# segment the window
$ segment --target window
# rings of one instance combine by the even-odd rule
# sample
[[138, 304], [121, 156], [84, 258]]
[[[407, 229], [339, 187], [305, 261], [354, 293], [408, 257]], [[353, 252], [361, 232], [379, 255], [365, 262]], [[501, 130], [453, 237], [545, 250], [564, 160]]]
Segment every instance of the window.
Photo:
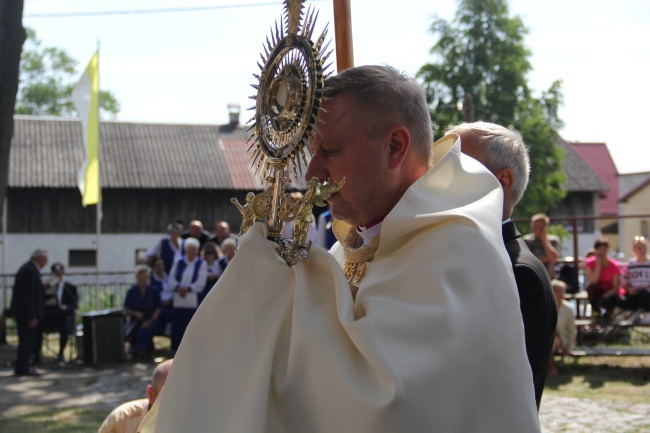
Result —
[[96, 250], [69, 250], [69, 254], [68, 263], [69, 267], [96, 267], [97, 263], [97, 259]]
[[135, 266], [148, 264], [147, 263], [147, 259], [146, 252], [147, 254], [147, 249], [141, 248], [135, 250]]

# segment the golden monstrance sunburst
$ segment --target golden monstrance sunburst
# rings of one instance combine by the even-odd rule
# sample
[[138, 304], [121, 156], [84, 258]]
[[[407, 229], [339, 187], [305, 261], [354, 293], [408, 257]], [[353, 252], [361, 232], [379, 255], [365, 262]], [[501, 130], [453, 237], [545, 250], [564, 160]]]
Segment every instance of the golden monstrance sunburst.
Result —
[[[266, 220], [269, 228], [269, 238], [280, 244], [282, 257], [291, 265], [307, 257], [311, 244], [305, 242], [314, 204], [325, 205], [324, 200], [341, 188], [344, 179], [335, 184], [327, 180], [321, 183], [316, 179], [310, 180], [307, 192], [300, 200], [284, 192], [287, 170], [292, 170], [295, 176], [301, 175], [308, 162], [306, 155], [309, 150], [308, 142], [316, 128], [323, 99], [324, 81], [328, 75], [327, 70], [331, 65], [324, 64], [329, 56], [326, 27], [316, 39], [312, 41], [318, 14], [311, 6], [304, 11], [303, 0], [285, 0], [282, 25], [276, 23], [265, 43], [258, 74], [253, 74], [259, 83], [252, 85], [258, 92], [250, 98], [256, 100], [255, 115], [252, 119], [250, 144], [251, 160], [256, 173], [269, 187], [260, 194], [249, 193], [243, 206], [235, 199], [230, 200], [238, 207], [243, 219], [240, 235], [244, 234], [256, 220]], [[281, 239], [282, 223], [293, 221], [294, 239]]]

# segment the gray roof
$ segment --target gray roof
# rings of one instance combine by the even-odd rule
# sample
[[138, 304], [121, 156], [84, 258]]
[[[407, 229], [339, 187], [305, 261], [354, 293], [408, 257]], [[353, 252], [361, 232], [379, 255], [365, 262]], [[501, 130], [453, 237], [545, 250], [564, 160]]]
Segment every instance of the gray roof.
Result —
[[[250, 165], [246, 142], [245, 128], [214, 125], [186, 125], [113, 122], [101, 121], [100, 126], [100, 158], [101, 184], [103, 188], [176, 189], [260, 189], [260, 184]], [[9, 186], [14, 187], [77, 187], [77, 174], [85, 156], [80, 119], [76, 119], [29, 116], [15, 116], [9, 172]]]
[[[103, 188], [163, 189], [217, 189], [258, 190], [262, 187], [250, 164], [247, 141], [246, 127], [118, 122], [103, 120], [100, 124], [100, 159], [101, 183]], [[77, 188], [77, 174], [85, 156], [80, 119], [31, 116], [15, 116], [9, 171], [9, 187]], [[608, 186], [582, 157], [566, 142], [558, 137], [557, 145], [565, 151], [563, 170], [567, 177], [567, 191], [606, 191]], [[292, 179], [296, 187], [305, 189], [305, 181]]]
[[566, 176], [567, 180], [565, 185], [565, 189], [570, 192], [598, 192], [607, 191], [609, 188], [607, 184], [581, 156], [577, 152], [569, 143], [558, 137], [557, 142], [557, 146], [564, 150], [564, 158], [562, 170]]

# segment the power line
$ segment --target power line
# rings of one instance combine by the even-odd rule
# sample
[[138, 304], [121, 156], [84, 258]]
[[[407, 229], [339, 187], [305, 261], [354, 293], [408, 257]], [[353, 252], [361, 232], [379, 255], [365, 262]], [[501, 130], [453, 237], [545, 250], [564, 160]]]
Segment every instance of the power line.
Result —
[[[256, 3], [223, 5], [202, 6], [179, 8], [157, 9], [132, 10], [110, 11], [84, 12], [74, 12], [31, 14], [24, 14], [24, 18], [54, 18], [71, 17], [94, 16], [124, 15], [145, 14], [180, 12], [189, 12], [210, 10], [243, 8], [265, 6], [277, 6], [279, 2], [274, 2]], [[311, 0], [311, 2], [321, 2], [326, 0]]]

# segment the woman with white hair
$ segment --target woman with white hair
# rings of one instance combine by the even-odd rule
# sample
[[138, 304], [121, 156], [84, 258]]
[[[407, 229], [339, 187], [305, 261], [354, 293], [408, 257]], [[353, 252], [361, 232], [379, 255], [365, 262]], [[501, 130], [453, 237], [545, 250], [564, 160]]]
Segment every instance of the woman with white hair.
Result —
[[635, 236], [632, 243], [635, 256], [626, 266], [624, 285], [629, 295], [628, 305], [633, 309], [641, 308], [650, 313], [650, 257], [647, 253], [647, 239], [643, 236]]
[[206, 284], [207, 276], [207, 266], [205, 261], [198, 256], [200, 244], [196, 238], [187, 238], [184, 245], [185, 251], [185, 255], [176, 261], [172, 267], [169, 276], [168, 290], [173, 293], [172, 325], [171, 346], [172, 350], [177, 350], [186, 329], [199, 305], [199, 294], [203, 291]]

